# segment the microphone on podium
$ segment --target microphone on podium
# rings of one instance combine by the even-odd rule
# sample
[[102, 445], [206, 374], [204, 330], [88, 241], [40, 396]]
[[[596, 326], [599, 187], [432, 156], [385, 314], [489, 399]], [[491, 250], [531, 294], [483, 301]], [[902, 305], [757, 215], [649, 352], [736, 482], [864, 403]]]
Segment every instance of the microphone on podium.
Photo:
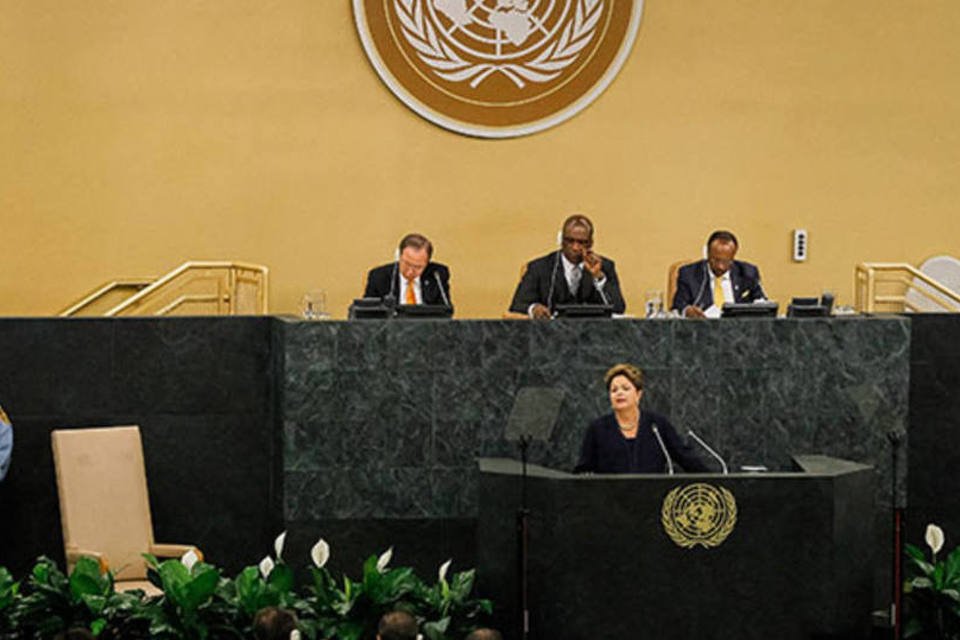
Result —
[[655, 423], [651, 427], [653, 433], [666, 460], [668, 471], [668, 475], [674, 475], [674, 469], [672, 461], [664, 442]]
[[693, 431], [688, 429], [688, 435], [704, 448], [708, 453], [720, 463], [722, 470], [722, 474], [726, 475], [729, 473], [727, 465], [722, 457]]
[[435, 270], [433, 273], [436, 282], [439, 289], [445, 306], [450, 307], [451, 305], [448, 298], [446, 294], [441, 280], [437, 271]]

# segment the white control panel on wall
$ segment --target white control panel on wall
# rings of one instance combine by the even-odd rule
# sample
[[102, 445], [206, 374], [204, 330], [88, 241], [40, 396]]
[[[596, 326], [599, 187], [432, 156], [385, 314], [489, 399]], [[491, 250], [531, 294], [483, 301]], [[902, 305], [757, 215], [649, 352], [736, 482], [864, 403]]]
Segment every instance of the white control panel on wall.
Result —
[[802, 262], [806, 261], [808, 252], [808, 235], [806, 229], [795, 229], [793, 232], [793, 260], [796, 262]]

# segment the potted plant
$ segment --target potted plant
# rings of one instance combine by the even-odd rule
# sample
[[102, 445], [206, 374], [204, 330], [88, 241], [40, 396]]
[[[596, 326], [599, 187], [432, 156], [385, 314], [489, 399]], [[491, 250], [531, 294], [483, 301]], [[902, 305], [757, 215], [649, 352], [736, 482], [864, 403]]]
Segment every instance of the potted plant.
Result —
[[904, 638], [915, 638], [919, 640], [955, 640], [960, 638], [960, 547], [955, 548], [947, 554], [939, 555], [944, 543], [945, 536], [941, 528], [932, 523], [926, 528], [925, 540], [930, 551], [930, 558], [920, 547], [910, 544], [904, 545], [908, 563], [909, 576], [904, 585], [905, 603], [905, 622], [903, 634]]

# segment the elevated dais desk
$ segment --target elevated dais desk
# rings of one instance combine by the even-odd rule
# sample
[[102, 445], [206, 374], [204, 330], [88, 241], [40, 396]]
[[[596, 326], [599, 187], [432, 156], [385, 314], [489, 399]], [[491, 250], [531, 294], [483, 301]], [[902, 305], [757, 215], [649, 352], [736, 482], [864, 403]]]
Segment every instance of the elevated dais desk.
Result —
[[[596, 640], [601, 638], [712, 639], [866, 637], [872, 600], [872, 543], [874, 479], [871, 467], [824, 456], [795, 456], [796, 472], [677, 475], [605, 475], [577, 476], [532, 465], [528, 468], [530, 639]], [[500, 606], [498, 621], [512, 639], [519, 636], [516, 519], [521, 483], [519, 462], [503, 459], [480, 459], [478, 545], [480, 588]]]

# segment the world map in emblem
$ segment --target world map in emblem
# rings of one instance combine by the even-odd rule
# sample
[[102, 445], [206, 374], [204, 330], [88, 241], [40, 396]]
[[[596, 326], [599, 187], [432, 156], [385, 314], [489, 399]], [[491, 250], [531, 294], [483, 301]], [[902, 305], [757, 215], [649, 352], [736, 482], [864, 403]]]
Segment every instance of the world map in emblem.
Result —
[[585, 108], [607, 88], [630, 54], [640, 23], [643, 0], [354, 0], [355, 20], [365, 51], [378, 75], [399, 99], [426, 119], [456, 132], [483, 137], [510, 137], [534, 133], [563, 122]]

